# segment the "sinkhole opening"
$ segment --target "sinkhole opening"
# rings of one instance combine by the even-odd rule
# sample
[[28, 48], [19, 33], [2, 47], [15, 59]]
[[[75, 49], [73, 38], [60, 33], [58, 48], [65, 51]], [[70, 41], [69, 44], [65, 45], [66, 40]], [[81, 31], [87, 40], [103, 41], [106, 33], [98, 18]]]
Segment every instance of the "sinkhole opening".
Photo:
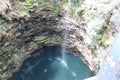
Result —
[[84, 80], [84, 79], [92, 76], [92, 74], [88, 67], [82, 62], [82, 60], [70, 53], [66, 51], [65, 54], [65, 60], [62, 59], [62, 55], [61, 50], [63, 50], [59, 47], [53, 46], [51, 47], [45, 47], [41, 49], [36, 52], [31, 54], [31, 57], [28, 58], [23, 62], [21, 67], [14, 73], [13, 74], [13, 75], [10, 80]]

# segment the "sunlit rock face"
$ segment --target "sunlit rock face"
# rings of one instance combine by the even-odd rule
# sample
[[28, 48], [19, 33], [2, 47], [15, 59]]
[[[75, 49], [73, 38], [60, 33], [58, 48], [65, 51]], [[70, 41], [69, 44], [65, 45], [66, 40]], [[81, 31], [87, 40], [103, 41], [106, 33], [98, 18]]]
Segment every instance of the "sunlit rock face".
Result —
[[[82, 27], [82, 31], [78, 31], [83, 38], [83, 41], [81, 42], [82, 45], [82, 48], [81, 46], [76, 44], [77, 49], [79, 50], [84, 57], [84, 61], [85, 60], [87, 61], [89, 66], [90, 66], [90, 69], [96, 72], [96, 71], [104, 60], [105, 57], [108, 53], [115, 39], [116, 31], [117, 33], [120, 29], [119, 28], [120, 22], [119, 24], [120, 16], [120, 8], [119, 6], [120, 2], [119, 0], [113, 1], [115, 0], [85, 0], [81, 6], [78, 9], [76, 14], [76, 18], [81, 25], [83, 25]], [[83, 34], [83, 29], [84, 30], [85, 33]], [[77, 43], [79, 44], [81, 44], [79, 43], [81, 40]], [[82, 44], [82, 43], [83, 42], [85, 44]], [[76, 30], [78, 30], [77, 28]]]

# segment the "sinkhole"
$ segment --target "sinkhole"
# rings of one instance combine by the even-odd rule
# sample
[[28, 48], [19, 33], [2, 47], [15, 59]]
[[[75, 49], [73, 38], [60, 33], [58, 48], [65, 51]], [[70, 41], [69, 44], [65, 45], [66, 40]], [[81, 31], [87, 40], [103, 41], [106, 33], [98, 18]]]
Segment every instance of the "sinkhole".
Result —
[[82, 62], [82, 60], [70, 53], [66, 51], [65, 54], [65, 60], [62, 59], [61, 48], [59, 47], [55, 47], [56, 46], [52, 47], [45, 47], [41, 49], [36, 51], [36, 52], [31, 54], [31, 57], [29, 57], [23, 62], [21, 67], [14, 73], [13, 72], [13, 76], [9, 79], [12, 80], [84, 80], [84, 79], [92, 76], [92, 74], [88, 67]]

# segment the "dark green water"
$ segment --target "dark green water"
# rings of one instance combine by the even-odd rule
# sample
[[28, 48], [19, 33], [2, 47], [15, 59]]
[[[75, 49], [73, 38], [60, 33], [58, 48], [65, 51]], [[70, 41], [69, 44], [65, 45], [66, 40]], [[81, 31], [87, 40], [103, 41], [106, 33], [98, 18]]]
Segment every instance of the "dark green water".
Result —
[[37, 52], [37, 55], [32, 55], [32, 57], [27, 58], [23, 63], [21, 67], [17, 72], [13, 74], [12, 78], [9, 80], [84, 80], [84, 79], [92, 76], [92, 75], [88, 67], [85, 65], [83, 63], [78, 57], [73, 56], [73, 55], [66, 52], [65, 57], [66, 61], [62, 60], [62, 56], [60, 48], [56, 47], [45, 47], [47, 48], [43, 48], [43, 50]]

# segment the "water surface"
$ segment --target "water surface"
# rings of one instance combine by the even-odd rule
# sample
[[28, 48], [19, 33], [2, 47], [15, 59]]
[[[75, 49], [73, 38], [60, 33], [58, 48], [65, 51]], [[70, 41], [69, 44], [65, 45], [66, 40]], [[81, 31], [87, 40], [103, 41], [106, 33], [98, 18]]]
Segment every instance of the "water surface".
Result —
[[11, 79], [12, 80], [84, 80], [84, 79], [92, 76], [92, 75], [88, 67], [84, 64], [83, 63], [78, 57], [73, 56], [73, 55], [66, 52], [65, 56], [66, 56], [64, 61], [62, 58], [61, 49], [56, 47], [46, 47], [48, 48], [43, 48], [43, 50], [36, 54], [38, 55], [32, 55], [32, 57], [30, 57], [24, 61], [20, 69], [15, 73], [13, 75]]

